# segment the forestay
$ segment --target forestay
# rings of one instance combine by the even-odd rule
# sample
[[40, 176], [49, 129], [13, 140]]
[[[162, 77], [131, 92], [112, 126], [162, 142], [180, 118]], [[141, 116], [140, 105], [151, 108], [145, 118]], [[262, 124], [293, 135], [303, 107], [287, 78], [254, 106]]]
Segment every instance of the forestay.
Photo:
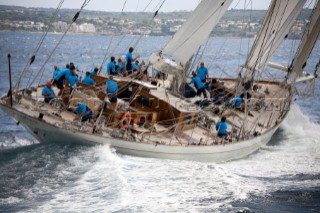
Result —
[[288, 79], [290, 83], [295, 82], [296, 79], [301, 75], [309, 57], [319, 37], [320, 33], [320, 1], [318, 0], [317, 4], [316, 4], [311, 16], [310, 21], [304, 34], [298, 50], [296, 55], [291, 66], [291, 70], [289, 74]]
[[232, 0], [202, 0], [201, 2], [192, 14], [179, 30], [169, 42], [165, 47], [163, 51], [168, 53], [176, 59], [179, 60], [182, 65], [185, 65], [203, 42], [206, 40], [215, 26], [231, 4]]
[[262, 26], [259, 32], [251, 50], [248, 56], [247, 60], [245, 64], [246, 71], [245, 78], [247, 80], [252, 80], [254, 74], [256, 70], [263, 71], [272, 56], [281, 43], [287, 36], [291, 28], [297, 17], [303, 8], [306, 0], [273, 0], [270, 5]]

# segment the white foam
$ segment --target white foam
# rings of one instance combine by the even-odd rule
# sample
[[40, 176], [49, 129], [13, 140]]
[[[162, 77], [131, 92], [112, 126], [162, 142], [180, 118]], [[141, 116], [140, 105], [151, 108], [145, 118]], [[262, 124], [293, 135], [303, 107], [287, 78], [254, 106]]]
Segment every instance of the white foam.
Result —
[[11, 196], [7, 198], [4, 198], [0, 199], [0, 205], [7, 205], [12, 204], [10, 205], [14, 204], [17, 204], [21, 202], [21, 199], [20, 199], [16, 197]]
[[282, 128], [283, 137], [273, 146], [267, 146], [256, 153], [244, 159], [222, 164], [204, 163], [143, 158], [118, 155], [108, 146], [98, 146], [86, 148], [57, 167], [55, 172], [59, 180], [54, 184], [44, 181], [34, 186], [33, 193], [42, 188], [42, 193], [50, 193], [52, 198], [48, 202], [38, 204], [29, 211], [44, 212], [60, 211], [103, 212], [127, 211], [150, 212], [188, 211], [192, 212], [213, 211], [217, 212], [223, 209], [232, 209], [231, 202], [247, 199], [252, 195], [266, 196], [275, 191], [283, 189], [290, 189], [302, 187], [314, 187], [320, 184], [320, 180], [307, 178], [301, 179], [294, 177], [298, 175], [306, 176], [320, 173], [319, 168], [319, 125], [314, 124], [302, 113], [298, 107], [293, 106]]

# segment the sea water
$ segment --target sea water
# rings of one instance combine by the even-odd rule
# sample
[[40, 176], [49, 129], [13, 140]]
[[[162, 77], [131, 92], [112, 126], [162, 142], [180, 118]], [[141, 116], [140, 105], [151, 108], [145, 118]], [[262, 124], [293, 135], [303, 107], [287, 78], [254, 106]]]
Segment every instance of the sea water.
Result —
[[[0, 212], [320, 212], [320, 113], [319, 109], [320, 99], [320, 81], [316, 80], [315, 97], [297, 98], [287, 118], [268, 144], [256, 152], [243, 159], [219, 164], [144, 158], [122, 155], [108, 146], [85, 146], [50, 144], [40, 144], [1, 110], [0, 115]], [[43, 64], [62, 35], [52, 34], [44, 41], [30, 69], [34, 76], [42, 66], [44, 68], [44, 75], [40, 82], [44, 82], [52, 76], [54, 63], [63, 68], [66, 63], [74, 62], [80, 70], [90, 71], [94, 66], [100, 66], [106, 55], [110, 57], [111, 53], [106, 54], [107, 49], [117, 57], [124, 56], [129, 46], [140, 38], [131, 36], [117, 37], [94, 35], [68, 35], [44, 67]], [[13, 77], [13, 83], [17, 80], [32, 54], [41, 36], [40, 34], [22, 33], [0, 33], [0, 63], [0, 94], [5, 95], [9, 89], [7, 55], [10, 51]], [[225, 76], [233, 76], [238, 74], [240, 65], [244, 63], [252, 40], [211, 38], [202, 57], [213, 76], [222, 70]], [[133, 55], [140, 54], [142, 59], [147, 61], [149, 54], [162, 48], [170, 38], [167, 37], [142, 37]], [[277, 52], [274, 60], [285, 65], [289, 64], [298, 42], [290, 40], [285, 42]], [[312, 72], [316, 63], [320, 57], [320, 47], [318, 43], [305, 70]], [[31, 75], [27, 74], [22, 83], [27, 84]], [[35, 84], [40, 81], [37, 77]]]

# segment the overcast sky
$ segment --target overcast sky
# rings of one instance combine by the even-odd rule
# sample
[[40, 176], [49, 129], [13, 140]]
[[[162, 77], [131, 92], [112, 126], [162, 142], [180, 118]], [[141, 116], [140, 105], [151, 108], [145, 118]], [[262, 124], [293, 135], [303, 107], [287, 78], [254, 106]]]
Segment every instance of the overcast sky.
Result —
[[[33, 7], [56, 8], [61, 0], [0, 0], [0, 5], [11, 5], [29, 7]], [[107, 11], [113, 11], [120, 12], [124, 4], [125, 0], [91, 0], [86, 9], [92, 10]], [[193, 10], [199, 2], [201, 0], [166, 0], [161, 10], [161, 11], [165, 12], [181, 10]], [[146, 11], [154, 11], [154, 9], [158, 4], [164, 0], [127, 0], [126, 6], [124, 11], [129, 11], [136, 12], [143, 11], [150, 1], [151, 2], [149, 6]], [[267, 9], [270, 2], [270, 0], [253, 0], [255, 1], [247, 0], [234, 0], [230, 8], [240, 9], [244, 9], [245, 2], [249, 3], [247, 6], [248, 9], [252, 8], [261, 10], [262, 9]], [[84, 0], [65, 0], [62, 8], [80, 8]]]

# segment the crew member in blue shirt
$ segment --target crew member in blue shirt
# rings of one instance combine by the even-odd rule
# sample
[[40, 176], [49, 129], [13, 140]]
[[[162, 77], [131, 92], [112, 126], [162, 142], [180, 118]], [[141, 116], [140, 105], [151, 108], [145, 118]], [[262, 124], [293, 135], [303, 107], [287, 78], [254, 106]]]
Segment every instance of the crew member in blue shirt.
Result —
[[113, 104], [117, 103], [117, 93], [118, 87], [117, 83], [113, 80], [113, 76], [111, 76], [113, 75], [109, 76], [109, 80], [106, 83], [107, 88], [106, 93], [107, 91], [108, 98], [112, 105]]
[[241, 108], [241, 105], [244, 101], [244, 94], [239, 95], [241, 96], [237, 96], [232, 100], [230, 105], [232, 106], [230, 107], [237, 108]]
[[204, 62], [202, 62], [201, 61], [200, 66], [197, 71], [197, 73], [202, 82], [205, 83], [207, 78], [209, 77], [208, 73], [208, 69], [205, 67], [204, 66]]
[[109, 63], [107, 65], [107, 74], [110, 75], [116, 75], [115, 62], [115, 58], [116, 57], [112, 56]]
[[57, 75], [54, 78], [54, 82], [59, 90], [58, 96], [60, 96], [64, 88], [64, 80], [69, 78], [70, 74], [71, 76], [71, 71], [69, 67], [69, 64], [66, 69], [59, 71]]
[[46, 104], [47, 103], [49, 103], [55, 96], [54, 90], [52, 88], [52, 81], [50, 80], [46, 82], [46, 86], [44, 87], [42, 91], [42, 95], [44, 96]]
[[121, 57], [120, 59], [119, 57], [118, 62], [116, 65], [116, 73], [120, 74], [121, 76], [124, 72], [125, 68], [125, 64], [123, 63]]
[[86, 72], [86, 76], [82, 81], [83, 84], [91, 85], [94, 86], [96, 84], [94, 80], [91, 78], [90, 73], [91, 72]]
[[76, 72], [76, 69], [73, 65], [71, 68], [70, 66], [71, 72], [72, 73], [68, 78], [69, 84], [71, 88], [73, 88], [79, 80]]
[[142, 65], [140, 64], [138, 60], [136, 60], [134, 64], [135, 65], [131, 65], [136, 68], [133, 69], [134, 73], [136, 71], [140, 71]]
[[106, 82], [107, 90], [108, 91], [106, 91], [108, 95], [111, 94], [115, 94], [117, 92], [118, 88], [118, 87], [117, 83], [113, 80], [113, 76], [110, 76], [108, 81]]
[[99, 68], [97, 67], [94, 68], [94, 69], [90, 74], [91, 77], [97, 75], [98, 75]]
[[134, 62], [133, 61], [131, 65], [132, 67], [132, 71], [135, 72], [137, 71], [137, 64]]
[[57, 65], [54, 65], [53, 79], [54, 78], [55, 78], [61, 70], [59, 69]]
[[136, 62], [136, 59], [140, 57], [139, 55], [134, 58], [133, 58], [132, 54], [134, 50], [134, 49], [135, 48], [131, 47], [130, 46], [129, 51], [126, 55], [126, 69], [129, 75], [132, 74], [133, 69], [132, 68], [132, 64], [135, 60]]
[[216, 124], [216, 129], [218, 132], [218, 137], [226, 137], [227, 135], [227, 128], [226, 117], [224, 116], [222, 116], [221, 121]]
[[196, 88], [197, 88], [197, 95], [200, 96], [201, 96], [201, 92], [202, 94], [203, 92], [204, 98], [207, 98], [207, 95], [205, 89], [205, 83], [201, 82], [200, 78], [199, 77], [196, 73], [193, 73], [193, 77], [191, 82], [189, 83], [194, 83]]
[[79, 102], [77, 107], [75, 111], [75, 113], [78, 115], [73, 119], [75, 120], [79, 120], [80, 118], [82, 122], [89, 120], [90, 123], [93, 124], [94, 124], [94, 121], [92, 117], [92, 112], [91, 110], [85, 103]]

